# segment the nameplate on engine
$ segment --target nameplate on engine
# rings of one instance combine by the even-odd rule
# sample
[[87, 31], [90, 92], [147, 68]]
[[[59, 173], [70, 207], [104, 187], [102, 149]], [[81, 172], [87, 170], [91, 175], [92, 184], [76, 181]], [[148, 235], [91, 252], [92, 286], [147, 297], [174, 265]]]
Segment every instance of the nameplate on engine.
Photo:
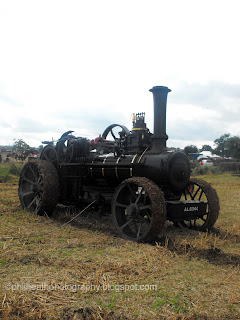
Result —
[[185, 201], [167, 201], [167, 219], [174, 222], [185, 220], [190, 220], [199, 218], [204, 216], [207, 212], [207, 202], [201, 201], [187, 200]]

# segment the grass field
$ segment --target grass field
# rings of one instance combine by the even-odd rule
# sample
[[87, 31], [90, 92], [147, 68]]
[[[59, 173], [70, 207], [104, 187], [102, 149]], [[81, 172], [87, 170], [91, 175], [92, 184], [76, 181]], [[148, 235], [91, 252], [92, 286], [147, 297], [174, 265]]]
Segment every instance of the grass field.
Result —
[[150, 244], [135, 243], [121, 239], [115, 232], [108, 217], [100, 217], [95, 213], [89, 211], [73, 223], [51, 233], [36, 237], [30, 236], [49, 232], [70, 219], [72, 213], [59, 206], [56, 216], [52, 218], [33, 215], [22, 210], [17, 195], [17, 178], [0, 184], [0, 319], [7, 319], [144, 319], [173, 319], [177, 320], [212, 319], [240, 319], [240, 177], [234, 177], [229, 174], [201, 176], [201, 178], [211, 183], [219, 195], [221, 207], [220, 216], [211, 234], [177, 228], [168, 223], [158, 242]]

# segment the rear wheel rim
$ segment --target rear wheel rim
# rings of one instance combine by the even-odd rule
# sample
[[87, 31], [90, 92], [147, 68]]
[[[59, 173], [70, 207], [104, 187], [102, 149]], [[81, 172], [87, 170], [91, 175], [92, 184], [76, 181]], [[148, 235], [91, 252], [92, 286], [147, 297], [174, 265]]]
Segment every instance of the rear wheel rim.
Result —
[[56, 169], [58, 169], [59, 164], [58, 157], [57, 153], [54, 147], [50, 146], [46, 146], [42, 151], [40, 158], [41, 160], [45, 160], [48, 161], [53, 164]]
[[38, 167], [35, 163], [29, 163], [24, 169], [21, 176], [21, 184], [19, 188], [19, 194], [21, 202], [24, 208], [29, 211], [37, 213], [39, 212], [42, 198], [43, 190], [43, 179]]
[[44, 213], [51, 214], [54, 210], [59, 198], [59, 179], [57, 171], [55, 167], [50, 162], [43, 160], [33, 160], [26, 163], [20, 175], [18, 192], [20, 201], [24, 209], [28, 211], [34, 212], [37, 214], [42, 214]]

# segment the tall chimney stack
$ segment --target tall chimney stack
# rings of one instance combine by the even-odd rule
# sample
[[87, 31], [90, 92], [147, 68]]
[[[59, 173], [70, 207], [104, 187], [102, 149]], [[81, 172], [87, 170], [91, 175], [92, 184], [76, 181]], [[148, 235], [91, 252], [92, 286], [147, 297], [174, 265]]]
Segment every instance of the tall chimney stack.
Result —
[[149, 90], [149, 91], [153, 93], [154, 106], [154, 128], [153, 141], [152, 148], [151, 150], [155, 152], [159, 151], [165, 148], [166, 146], [166, 141], [168, 137], [166, 133], [166, 112], [167, 96], [170, 91], [171, 93], [171, 91], [168, 87], [162, 86], [154, 86], [153, 88]]

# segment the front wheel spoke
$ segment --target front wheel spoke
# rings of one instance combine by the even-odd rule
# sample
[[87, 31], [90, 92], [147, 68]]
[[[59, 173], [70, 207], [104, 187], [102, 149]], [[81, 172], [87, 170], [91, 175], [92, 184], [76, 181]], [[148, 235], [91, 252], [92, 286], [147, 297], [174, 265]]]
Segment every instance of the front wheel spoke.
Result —
[[148, 217], [149, 221], [150, 224], [152, 218], [148, 211], [146, 213]]
[[207, 219], [204, 219], [203, 217], [199, 218], [204, 221], [205, 223]]
[[128, 184], [127, 186], [133, 196], [136, 198], [136, 194]]
[[37, 184], [40, 185], [44, 184], [43, 183], [43, 180], [41, 176], [38, 178]]
[[139, 237], [142, 225], [142, 221], [141, 220], [137, 234], [137, 237]]
[[150, 221], [144, 218], [143, 216], [139, 215], [138, 215], [137, 219], [138, 217], [141, 221], [141, 224], [143, 222], [149, 224], [150, 224]]
[[116, 202], [115, 206], [125, 208], [125, 210], [128, 206], [128, 205]]
[[150, 209], [151, 205], [144, 205], [146, 206], [139, 207], [139, 209], [140, 211], [148, 209]]
[[[191, 193], [187, 187], [187, 191], [191, 198], [191, 200], [195, 200], [194, 199]], [[186, 198], [186, 200], [187, 200], [187, 199]]]
[[137, 233], [138, 231], [138, 229], [137, 224], [135, 219], [133, 219], [134, 226], [136, 230]]
[[129, 219], [126, 223], [121, 226], [120, 227], [121, 231], [123, 229], [134, 220], [133, 219], [132, 217], [131, 219]]
[[198, 199], [200, 201], [203, 194], [203, 190], [202, 189]]
[[201, 188], [199, 186], [198, 188], [194, 195], [193, 194], [193, 198], [194, 200], [196, 196]]
[[143, 187], [139, 193], [139, 195], [138, 195], [136, 200], [135, 203], [136, 205], [140, 199], [140, 198], [142, 194], [143, 189]]
[[187, 199], [187, 197], [186, 190], [184, 190], [184, 195], [186, 201]]

